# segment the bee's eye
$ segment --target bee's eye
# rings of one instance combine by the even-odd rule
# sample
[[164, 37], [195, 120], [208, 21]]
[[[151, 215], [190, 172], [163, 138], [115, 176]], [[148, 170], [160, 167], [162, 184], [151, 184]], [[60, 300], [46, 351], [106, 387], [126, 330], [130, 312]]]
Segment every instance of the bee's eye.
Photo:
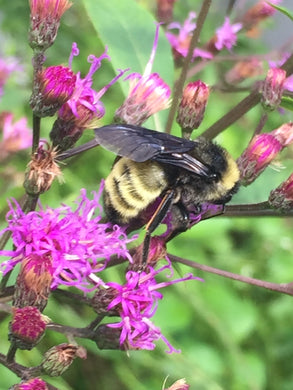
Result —
[[221, 177], [219, 173], [214, 172], [209, 175], [209, 180], [212, 181], [216, 181], [220, 180]]

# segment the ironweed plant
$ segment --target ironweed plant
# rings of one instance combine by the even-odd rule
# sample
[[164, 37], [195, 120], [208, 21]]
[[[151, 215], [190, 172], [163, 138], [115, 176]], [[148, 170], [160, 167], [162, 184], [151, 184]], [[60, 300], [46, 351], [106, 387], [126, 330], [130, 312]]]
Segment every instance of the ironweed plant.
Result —
[[[257, 218], [266, 227], [275, 216], [292, 227], [293, 203], [293, 173], [286, 180], [281, 172], [274, 172], [271, 189], [260, 202], [245, 201], [246, 187], [251, 188], [265, 176], [270, 183], [271, 164], [292, 166], [293, 123], [289, 120], [292, 109], [293, 74], [292, 34], [269, 50], [263, 43], [261, 33], [271, 26], [276, 15], [292, 24], [292, 14], [278, 0], [246, 2], [230, 1], [226, 9], [222, 2], [206, 0], [192, 2], [158, 0], [151, 5], [128, 0], [97, 1], [85, 0], [81, 4], [64, 0], [30, 0], [25, 11], [30, 13], [28, 41], [32, 55], [31, 65], [22, 63], [21, 55], [11, 57], [6, 43], [0, 54], [0, 90], [4, 108], [1, 113], [1, 215], [3, 219], [0, 246], [2, 280], [0, 285], [1, 333], [3, 340], [0, 356], [6, 388], [22, 390], [36, 389], [151, 388], [185, 389], [192, 388], [247, 388], [251, 389], [288, 388], [277, 386], [259, 360], [255, 359], [258, 375], [251, 379], [213, 351], [202, 353], [198, 340], [195, 344], [196, 357], [191, 358], [189, 369], [170, 370], [171, 354], [184, 356], [189, 347], [188, 330], [195, 317], [203, 316], [215, 334], [214, 345], [219, 334], [212, 311], [200, 309], [197, 296], [208, 294], [212, 280], [208, 274], [214, 274], [237, 281], [246, 295], [255, 285], [258, 291], [270, 290], [273, 295], [293, 296], [293, 270], [289, 264], [282, 281], [269, 282], [260, 270], [250, 271], [251, 261], [234, 271], [233, 259], [237, 260], [237, 249], [245, 247], [245, 233], [232, 227], [234, 222]], [[105, 182], [97, 177], [111, 173], [111, 163], [100, 143], [126, 157], [138, 161], [123, 151], [127, 146], [141, 150], [141, 144], [131, 139], [131, 131], [146, 133], [143, 126], [163, 133], [163, 145], [149, 137], [146, 147], [152, 150], [151, 160], [167, 154], [158, 171], [154, 170], [152, 181], [160, 181], [167, 164], [172, 177], [145, 207], [137, 206], [136, 201], [151, 192], [153, 183], [146, 183], [145, 174], [130, 165], [115, 176], [111, 189], [119, 201], [110, 214], [105, 199]], [[125, 368], [134, 356], [148, 356], [145, 366], [151, 379], [153, 369], [160, 372], [161, 383], [148, 379], [139, 366], [132, 367], [127, 375], [111, 374], [109, 369], [99, 369], [94, 377], [73, 380], [60, 378], [77, 357], [74, 367], [95, 367], [97, 356], [101, 359], [106, 350], [111, 350], [117, 365]], [[223, 143], [236, 162], [223, 150], [224, 162], [218, 172], [211, 174], [210, 162], [201, 157], [196, 159], [199, 169], [183, 188], [182, 182], [189, 168], [178, 166], [199, 136], [209, 143], [217, 136], [217, 144]], [[189, 290], [190, 302], [184, 300], [180, 294], [165, 318], [156, 316], [162, 304], [172, 298], [167, 292], [181, 284]], [[226, 235], [230, 240], [224, 251], [230, 259], [221, 269], [208, 265], [208, 257], [223, 249], [220, 242]], [[185, 331], [171, 341], [165, 336], [164, 325], [180, 323], [185, 310], [192, 311], [184, 322]], [[188, 188], [196, 176], [211, 176], [199, 180], [206, 196], [187, 203]], [[159, 357], [154, 349], [160, 339], [166, 347], [165, 367], [155, 363]], [[257, 249], [251, 251], [250, 256], [265, 262], [268, 250], [259, 241]], [[32, 91], [23, 98], [9, 94], [10, 89], [25, 90], [31, 72]], [[229, 327], [224, 325], [222, 341], [231, 353], [230, 360], [238, 356], [229, 343]], [[216, 174], [220, 176], [221, 195], [210, 194]], [[203, 345], [208, 339], [203, 320], [196, 319]], [[98, 143], [93, 130], [104, 127], [110, 133]], [[292, 239], [290, 235], [285, 248], [288, 258], [292, 253]], [[231, 204], [224, 195], [239, 189]], [[122, 209], [124, 213], [119, 224], [113, 215]], [[31, 114], [15, 105], [29, 103]], [[173, 134], [180, 145], [170, 151]], [[32, 365], [28, 354], [39, 350]], [[7, 41], [16, 48], [19, 43], [10, 37]], [[217, 287], [212, 296], [217, 306]], [[177, 231], [179, 223], [185, 222], [181, 232]], [[122, 176], [126, 176], [126, 185], [122, 187]], [[277, 233], [273, 241], [283, 240]], [[69, 35], [75, 37], [68, 47]], [[122, 134], [130, 138], [115, 139]], [[203, 308], [210, 305], [202, 299]], [[84, 53], [91, 46], [92, 54]]]

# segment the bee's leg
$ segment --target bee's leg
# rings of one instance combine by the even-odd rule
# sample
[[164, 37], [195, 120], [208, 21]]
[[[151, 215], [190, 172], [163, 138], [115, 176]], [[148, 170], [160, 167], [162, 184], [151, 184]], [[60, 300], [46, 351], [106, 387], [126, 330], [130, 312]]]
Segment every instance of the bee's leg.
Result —
[[148, 256], [151, 237], [151, 235], [157, 227], [158, 227], [165, 217], [171, 206], [175, 193], [174, 189], [169, 189], [164, 196], [152, 217], [149, 221], [146, 226], [146, 233], [143, 246], [142, 259], [142, 264], [146, 264], [147, 262]]
[[97, 146], [99, 146], [99, 144], [96, 139], [94, 139], [90, 141], [77, 147], [64, 151], [55, 158], [61, 161], [74, 156], [78, 154], [93, 148]]

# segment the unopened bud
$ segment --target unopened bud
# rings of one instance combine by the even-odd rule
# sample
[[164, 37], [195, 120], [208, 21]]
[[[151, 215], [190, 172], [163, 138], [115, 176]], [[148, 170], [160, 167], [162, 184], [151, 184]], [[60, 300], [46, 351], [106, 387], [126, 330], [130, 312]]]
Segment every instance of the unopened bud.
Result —
[[107, 316], [119, 316], [119, 312], [116, 307], [112, 308], [113, 309], [107, 310], [107, 309], [109, 305], [117, 296], [117, 290], [113, 288], [109, 287], [110, 288], [104, 288], [100, 286], [96, 289], [96, 290], [94, 295], [91, 301], [93, 309], [94, 309], [96, 313], [100, 314], [104, 314]]
[[21, 262], [21, 269], [16, 281], [13, 302], [13, 306], [19, 308], [27, 306], [35, 306], [42, 312], [46, 306], [50, 291], [50, 284], [51, 286], [53, 272], [51, 259], [45, 256], [41, 256], [32, 253]]
[[157, 0], [157, 11], [158, 21], [161, 22], [166, 23], [170, 23], [172, 20], [173, 22], [173, 12], [174, 4], [176, 0]]
[[282, 96], [284, 89], [284, 85], [286, 78], [286, 73], [283, 69], [277, 68], [271, 68], [268, 72], [262, 88], [262, 104], [265, 109], [269, 111], [276, 109], [280, 105]]
[[38, 73], [35, 81], [34, 90], [30, 102], [31, 107], [35, 115], [41, 117], [54, 115], [58, 109], [60, 109], [62, 105], [70, 99], [74, 91], [76, 80], [76, 76], [70, 68], [62, 66], [52, 66], [43, 70]]
[[240, 172], [240, 176], [241, 184], [245, 186], [249, 184], [255, 180], [264, 170], [272, 161], [282, 149], [281, 143], [272, 135], [267, 133], [263, 133], [255, 136], [251, 141], [246, 149], [238, 159], [237, 161]]
[[53, 44], [57, 35], [58, 29], [60, 24], [60, 20], [64, 12], [73, 4], [67, 0], [29, 0], [31, 12], [30, 17], [29, 43], [32, 49], [37, 49], [43, 51], [45, 50]]
[[27, 381], [23, 381], [19, 384], [17, 384], [11, 387], [9, 390], [48, 390], [49, 388], [46, 382], [39, 378], [34, 378]]
[[47, 374], [52, 377], [55, 376], [60, 376], [63, 372], [67, 370], [72, 363], [75, 358], [78, 357], [86, 359], [86, 352], [84, 348], [71, 344], [64, 343], [53, 347], [46, 352], [44, 356], [43, 360], [41, 364], [42, 368], [45, 372]]
[[234, 67], [227, 72], [225, 76], [226, 82], [230, 84], [237, 84], [247, 79], [262, 75], [263, 73], [263, 66], [261, 61], [256, 58], [250, 58], [252, 59], [237, 62]]
[[41, 315], [40, 311], [36, 307], [29, 306], [21, 308], [12, 308], [12, 320], [9, 326], [9, 340], [14, 342], [19, 349], [23, 349], [30, 350], [35, 346], [36, 346], [43, 336], [46, 328], [46, 324], [48, 321], [47, 317]]
[[194, 129], [198, 128], [201, 123], [202, 122], [209, 95], [209, 88], [206, 84], [199, 80], [198, 81], [189, 83], [185, 88], [183, 92], [182, 98], [178, 110], [177, 121], [185, 133], [187, 132], [189, 136]]
[[116, 328], [112, 328], [106, 325], [107, 324], [101, 324], [96, 330], [95, 338], [94, 340], [100, 350], [106, 350], [104, 349], [113, 350], [127, 350], [123, 343], [122, 346], [120, 343], [121, 329]]
[[[243, 28], [248, 31], [248, 35], [254, 37], [259, 34], [258, 27], [259, 23], [268, 18], [272, 16], [277, 10], [269, 4], [269, 2], [261, 0], [254, 5], [250, 8], [248, 10], [241, 19], [241, 23], [243, 24]], [[277, 4], [283, 0], [271, 0], [270, 3]]]
[[57, 148], [59, 153], [68, 149], [74, 146], [78, 139], [82, 136], [83, 132], [83, 128], [77, 126], [73, 118], [69, 121], [58, 118], [54, 123], [52, 129], [50, 133], [50, 138], [53, 144], [53, 146]]
[[278, 187], [276, 189], [272, 190], [269, 196], [269, 201], [270, 205], [276, 208], [280, 209], [284, 211], [292, 210], [293, 204], [293, 174], [291, 174], [289, 178]]
[[181, 379], [179, 380], [178, 380], [172, 384], [169, 388], [165, 389], [166, 390], [189, 390], [190, 386], [190, 385], [187, 384], [185, 379]]
[[[147, 76], [143, 76], [137, 81], [131, 79], [129, 95], [121, 106], [115, 111], [115, 121], [135, 125], [140, 125], [148, 119], [152, 115], [161, 110], [168, 108], [170, 103], [169, 99], [171, 92], [170, 87], [162, 80], [158, 74], [154, 73]], [[138, 75], [130, 75], [133, 77]]]
[[25, 178], [24, 186], [27, 192], [34, 195], [46, 192], [50, 188], [52, 183], [56, 177], [61, 181], [62, 175], [61, 171], [58, 165], [55, 161], [57, 154], [56, 150], [53, 149], [46, 143], [41, 144], [28, 165], [28, 169], [26, 173]]
[[289, 145], [293, 142], [293, 122], [289, 122], [284, 124], [278, 128], [272, 131], [271, 131], [270, 135], [271, 134], [281, 143], [282, 147], [285, 147]]

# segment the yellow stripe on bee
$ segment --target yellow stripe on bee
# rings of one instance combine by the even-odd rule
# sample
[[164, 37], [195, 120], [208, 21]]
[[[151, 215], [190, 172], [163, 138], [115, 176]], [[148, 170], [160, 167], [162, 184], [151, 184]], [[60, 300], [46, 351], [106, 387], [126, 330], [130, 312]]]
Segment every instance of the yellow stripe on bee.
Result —
[[140, 163], [134, 162], [131, 160], [124, 157], [115, 163], [111, 172], [105, 182], [105, 190], [110, 200], [112, 207], [123, 216], [130, 218], [136, 216], [157, 198], [167, 186], [167, 181], [163, 169], [156, 163], [152, 161], [148, 161]]
[[233, 189], [233, 188], [239, 180], [240, 176], [240, 173], [237, 164], [227, 151], [225, 151], [225, 154], [227, 166], [225, 171], [223, 172], [221, 180], [214, 186], [213, 190], [210, 194], [206, 196], [206, 201], [213, 201], [221, 198], [225, 196], [229, 191]]
[[227, 151], [226, 153], [226, 157], [227, 165], [226, 173], [224, 173], [221, 181], [226, 189], [227, 190], [231, 190], [234, 186], [239, 180], [240, 178], [240, 174], [239, 169], [236, 162], [235, 161], [230, 155]]

